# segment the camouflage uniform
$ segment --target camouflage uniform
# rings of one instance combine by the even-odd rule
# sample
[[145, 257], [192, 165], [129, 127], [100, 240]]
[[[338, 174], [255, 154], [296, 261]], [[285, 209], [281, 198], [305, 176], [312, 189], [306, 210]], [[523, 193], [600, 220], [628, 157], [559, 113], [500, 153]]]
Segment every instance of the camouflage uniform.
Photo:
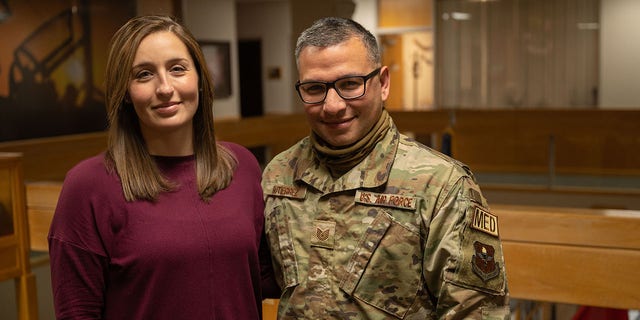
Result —
[[393, 124], [386, 136], [364, 160], [340, 178], [334, 179], [316, 159], [308, 137], [274, 158], [264, 171], [263, 181], [266, 203], [266, 231], [273, 258], [278, 283], [283, 288], [278, 314], [281, 319], [509, 319], [508, 295], [502, 250], [497, 229], [497, 218], [490, 213], [485, 199], [467, 167], [402, 135]]

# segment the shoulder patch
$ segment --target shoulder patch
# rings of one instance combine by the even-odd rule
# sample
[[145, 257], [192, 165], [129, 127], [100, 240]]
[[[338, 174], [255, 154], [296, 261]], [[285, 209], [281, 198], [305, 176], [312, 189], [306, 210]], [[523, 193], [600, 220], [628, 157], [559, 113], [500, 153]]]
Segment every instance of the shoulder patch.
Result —
[[390, 207], [408, 210], [415, 211], [417, 207], [417, 197], [395, 194], [384, 194], [362, 191], [357, 189], [354, 201], [358, 203], [369, 205]]
[[486, 233], [493, 236], [497, 237], [499, 236], [498, 227], [498, 217], [485, 210], [478, 206], [475, 206], [475, 210], [473, 211], [472, 228]]
[[489, 280], [498, 276], [500, 272], [500, 267], [495, 260], [495, 250], [493, 246], [482, 243], [476, 240], [473, 244], [474, 250], [474, 254], [472, 257], [472, 269], [474, 273], [478, 276], [485, 282]]
[[476, 190], [472, 188], [469, 188], [469, 195], [471, 200], [474, 201], [479, 204], [482, 204], [482, 197], [480, 193]]
[[269, 190], [265, 190], [265, 193], [272, 196], [286, 197], [290, 198], [303, 199], [306, 197], [306, 188], [300, 188], [296, 186], [288, 185], [275, 185]]

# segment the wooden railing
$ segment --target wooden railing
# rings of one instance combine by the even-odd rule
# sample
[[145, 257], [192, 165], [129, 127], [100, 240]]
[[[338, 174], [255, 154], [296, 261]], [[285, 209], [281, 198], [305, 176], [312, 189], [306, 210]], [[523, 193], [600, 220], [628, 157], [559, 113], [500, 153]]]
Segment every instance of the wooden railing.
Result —
[[475, 171], [533, 173], [588, 174], [640, 175], [640, 111], [635, 110], [464, 110], [455, 112], [452, 126], [454, 135], [453, 153], [454, 157], [468, 164]]
[[[640, 111], [614, 110], [496, 110], [477, 111], [470, 110], [443, 110], [419, 112], [390, 112], [400, 130], [437, 149], [442, 149], [442, 138], [445, 133], [451, 137], [451, 149], [453, 157], [467, 164], [476, 172], [570, 174], [632, 176], [640, 177]], [[25, 177], [27, 181], [62, 180], [67, 170], [79, 161], [104, 150], [106, 146], [106, 134], [102, 132], [16, 141], [0, 142], [0, 152], [20, 152], [24, 154]], [[269, 156], [273, 156], [310, 132], [303, 114], [290, 115], [258, 117], [238, 120], [220, 120], [215, 122], [215, 131], [219, 139], [236, 142], [249, 147], [267, 146]]]

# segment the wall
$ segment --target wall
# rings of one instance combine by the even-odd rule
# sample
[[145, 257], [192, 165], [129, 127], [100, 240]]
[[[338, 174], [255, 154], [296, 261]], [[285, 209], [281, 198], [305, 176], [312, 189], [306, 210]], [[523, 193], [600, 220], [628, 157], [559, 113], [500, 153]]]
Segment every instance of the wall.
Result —
[[378, 7], [377, 0], [354, 0], [355, 6], [354, 13], [353, 11], [352, 19], [356, 21], [362, 25], [372, 33], [377, 35], [378, 21]]
[[218, 98], [213, 101], [214, 115], [217, 119], [232, 118], [236, 118], [240, 116], [239, 99], [239, 80], [237, 56], [235, 0], [218, 0], [214, 1], [200, 0], [183, 0], [182, 11], [184, 23], [198, 40], [209, 41], [226, 41], [230, 43], [231, 73], [231, 96], [227, 98]]
[[599, 107], [604, 108], [619, 108], [636, 109], [640, 107], [640, 90], [638, 90], [638, 83], [640, 79], [640, 64], [638, 60], [640, 56], [640, 42], [636, 41], [640, 33], [640, 22], [637, 18], [640, 14], [640, 0], [601, 0], [600, 40], [600, 96]]
[[[237, 33], [238, 39], [255, 40], [260, 39], [262, 47], [262, 62], [263, 70], [256, 70], [256, 75], [262, 77], [263, 87], [264, 110], [265, 114], [289, 114], [294, 111], [290, 94], [296, 81], [292, 78], [293, 58], [293, 46], [291, 42], [291, 28], [290, 7], [288, 1], [271, 1], [250, 3], [242, 2], [237, 4]], [[280, 78], [268, 78], [267, 70], [271, 68], [279, 68]]]

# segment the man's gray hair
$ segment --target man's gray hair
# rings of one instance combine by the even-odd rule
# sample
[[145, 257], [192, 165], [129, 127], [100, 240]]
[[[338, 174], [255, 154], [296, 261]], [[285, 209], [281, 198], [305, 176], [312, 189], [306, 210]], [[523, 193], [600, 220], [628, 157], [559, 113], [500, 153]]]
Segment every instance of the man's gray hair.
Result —
[[300, 54], [303, 49], [309, 46], [324, 48], [342, 43], [354, 37], [359, 38], [367, 49], [369, 61], [378, 67], [381, 63], [381, 55], [376, 38], [371, 32], [358, 23], [350, 19], [334, 17], [326, 17], [316, 21], [308, 28], [302, 32], [298, 38], [296, 45], [295, 54], [296, 64], [298, 64]]

